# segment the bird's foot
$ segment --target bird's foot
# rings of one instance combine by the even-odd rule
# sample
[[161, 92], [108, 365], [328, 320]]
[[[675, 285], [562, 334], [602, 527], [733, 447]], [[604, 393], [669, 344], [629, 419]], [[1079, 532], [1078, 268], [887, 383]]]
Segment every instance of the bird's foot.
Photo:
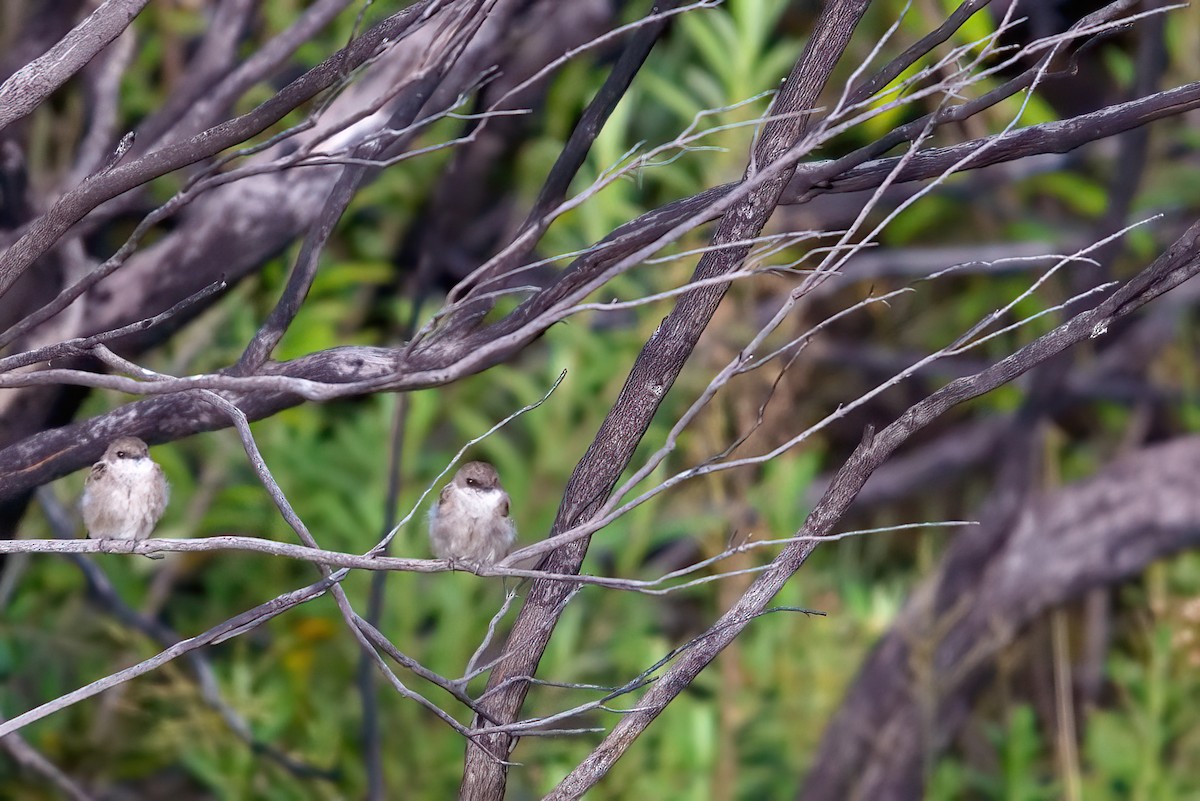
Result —
[[445, 560], [448, 565], [450, 570], [458, 572], [469, 572], [476, 575], [480, 575], [480, 571], [487, 565], [479, 560], [455, 557], [450, 557]]

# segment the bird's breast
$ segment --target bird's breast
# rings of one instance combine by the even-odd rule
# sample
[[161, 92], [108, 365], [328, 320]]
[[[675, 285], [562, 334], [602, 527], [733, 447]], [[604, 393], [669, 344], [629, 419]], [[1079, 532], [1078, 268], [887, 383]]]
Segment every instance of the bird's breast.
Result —
[[490, 490], [488, 491], [459, 491], [458, 496], [459, 504], [464, 515], [475, 518], [480, 518], [494, 516], [504, 497], [503, 492], [498, 490]]

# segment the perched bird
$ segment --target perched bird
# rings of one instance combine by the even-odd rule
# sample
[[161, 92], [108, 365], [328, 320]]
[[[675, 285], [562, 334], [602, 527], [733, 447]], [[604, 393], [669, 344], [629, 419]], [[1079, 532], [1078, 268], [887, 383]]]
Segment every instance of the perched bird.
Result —
[[516, 539], [516, 527], [509, 515], [510, 499], [502, 487], [496, 469], [486, 462], [471, 462], [462, 466], [449, 484], [443, 488], [438, 503], [431, 509], [429, 519], [429, 534], [433, 552], [438, 558], [489, 565], [505, 557]]
[[[100, 460], [94, 464], [86, 480], [81, 503], [82, 514], [90, 538], [142, 541], [149, 537], [164, 511], [168, 497], [168, 484], [160, 466], [149, 458], [147, 444], [137, 437], [120, 437], [111, 443]], [[162, 556], [146, 554], [153, 559]]]

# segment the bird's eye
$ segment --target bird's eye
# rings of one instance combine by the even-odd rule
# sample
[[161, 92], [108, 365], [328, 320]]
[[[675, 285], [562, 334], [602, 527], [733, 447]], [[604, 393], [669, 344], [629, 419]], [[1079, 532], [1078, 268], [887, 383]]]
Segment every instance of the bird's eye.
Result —
[[127, 454], [125, 451], [118, 451], [116, 454], [117, 458], [122, 459], [126, 458]]
[[476, 479], [472, 478], [467, 478], [466, 483], [470, 486], [477, 486], [478, 482]]

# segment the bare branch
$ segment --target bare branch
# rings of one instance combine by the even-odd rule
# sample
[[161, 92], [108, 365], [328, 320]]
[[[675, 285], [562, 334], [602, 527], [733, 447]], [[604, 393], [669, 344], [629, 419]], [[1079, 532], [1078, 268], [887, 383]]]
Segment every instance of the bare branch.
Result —
[[166, 146], [143, 157], [93, 176], [58, 200], [50, 210], [36, 221], [0, 258], [0, 294], [6, 292], [20, 275], [73, 225], [101, 203], [173, 170], [215, 155], [225, 148], [237, 145], [276, 122], [293, 109], [339, 81], [345, 73], [372, 58], [384, 47], [392, 46], [417, 24], [456, 2], [452, 1], [421, 0], [387, 18], [342, 50], [298, 79], [253, 111], [217, 126], [184, 142]]
[[[1200, 227], [1199, 221], [1165, 254], [1096, 308], [1082, 313], [982, 372], [953, 382], [908, 409], [896, 421], [878, 433], [868, 428], [858, 448], [841, 468], [801, 529], [801, 535], [821, 538], [843, 516], [871, 473], [913, 434], [959, 403], [986, 393], [1079, 342], [1094, 337], [1101, 326], [1127, 314], [1200, 271], [1200, 257], [1196, 248]], [[646, 710], [624, 717], [594, 752], [569, 775], [547, 798], [558, 799], [578, 798], [601, 777], [661, 711], [765, 606], [815, 549], [815, 541], [789, 544], [750, 588], [702, 637], [698, 645], [664, 675], [641, 700]]]
[[30, 113], [48, 96], [91, 60], [97, 53], [117, 38], [148, 3], [150, 0], [107, 0], [45, 54], [13, 74], [0, 87], [0, 131]]
[[277, 597], [231, 618], [197, 636], [186, 639], [137, 664], [91, 683], [10, 719], [0, 724], [0, 738], [19, 730], [29, 724], [127, 681], [155, 670], [168, 662], [194, 650], [247, 632], [286, 611], [323, 595], [335, 583], [332, 577]]
[[[16, 763], [40, 775], [72, 801], [93, 801], [93, 796], [88, 793], [77, 783], [35, 749], [19, 734], [13, 733], [0, 739], [0, 748], [4, 749]], [[6, 721], [0, 714], [0, 725]]]
[[[551, 535], [590, 518], [628, 462], [654, 414], [724, 294], [723, 286], [700, 289], [682, 297], [637, 360], [612, 410], [569, 482]], [[826, 6], [804, 51], [775, 102], [777, 115], [810, 109], [866, 7], [866, 3], [835, 2]], [[534, 582], [505, 648], [515, 655], [492, 672], [488, 686], [497, 685], [513, 674], [532, 675], [555, 624], [565, 586], [551, 582]], [[737, 212], [725, 216], [714, 238], [715, 244], [756, 236], [775, 205], [791, 173], [786, 172], [751, 198]], [[464, 799], [490, 799], [501, 796], [505, 781], [504, 771], [482, 759], [484, 749], [468, 747], [464, 783], [459, 795]], [[754, 163], [768, 165], [800, 140], [807, 126], [808, 115], [800, 115], [768, 123], [755, 150]], [[696, 278], [703, 279], [735, 270], [749, 247], [706, 254], [696, 269]], [[586, 539], [568, 545], [548, 557], [545, 567], [548, 572], [577, 573], [587, 547]], [[489, 699], [489, 712], [502, 721], [512, 720], [524, 699], [527, 686], [518, 684]], [[491, 753], [509, 753], [511, 737], [489, 737]]]

